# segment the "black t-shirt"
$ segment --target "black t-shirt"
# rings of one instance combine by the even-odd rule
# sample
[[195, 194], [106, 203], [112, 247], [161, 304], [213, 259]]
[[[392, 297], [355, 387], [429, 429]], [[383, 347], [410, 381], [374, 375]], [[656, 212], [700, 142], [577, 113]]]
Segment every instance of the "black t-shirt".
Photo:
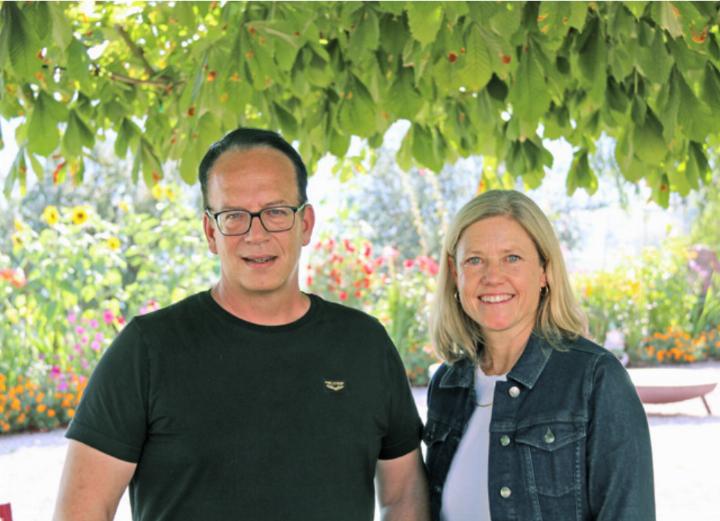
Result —
[[138, 464], [129, 488], [134, 520], [346, 520], [372, 520], [374, 509], [373, 479], [377, 460], [396, 458], [418, 448], [421, 426], [400, 358], [381, 324], [367, 314], [311, 296], [311, 308], [301, 319], [283, 326], [261, 326], [240, 320], [218, 306], [206, 291], [162, 310], [133, 319], [108, 349], [93, 375], [66, 435], [115, 457]]

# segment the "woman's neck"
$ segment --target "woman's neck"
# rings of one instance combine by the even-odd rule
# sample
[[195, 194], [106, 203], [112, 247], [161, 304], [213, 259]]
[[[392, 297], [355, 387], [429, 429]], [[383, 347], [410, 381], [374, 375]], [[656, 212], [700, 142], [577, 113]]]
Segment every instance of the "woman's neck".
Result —
[[515, 365], [523, 353], [533, 329], [531, 327], [520, 332], [509, 335], [505, 332], [494, 333], [490, 332], [484, 335], [484, 345], [479, 362], [483, 372], [487, 375], [496, 375], [507, 374]]

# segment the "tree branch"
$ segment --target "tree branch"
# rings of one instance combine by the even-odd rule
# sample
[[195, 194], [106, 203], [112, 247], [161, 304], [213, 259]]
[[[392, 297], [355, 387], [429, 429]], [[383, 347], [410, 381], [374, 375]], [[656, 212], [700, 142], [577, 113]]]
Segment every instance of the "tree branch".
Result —
[[151, 77], [155, 76], [157, 74], [145, 57], [143, 49], [132, 40], [127, 32], [119, 23], [114, 26], [115, 29], [132, 52], [142, 63], [147, 74]]

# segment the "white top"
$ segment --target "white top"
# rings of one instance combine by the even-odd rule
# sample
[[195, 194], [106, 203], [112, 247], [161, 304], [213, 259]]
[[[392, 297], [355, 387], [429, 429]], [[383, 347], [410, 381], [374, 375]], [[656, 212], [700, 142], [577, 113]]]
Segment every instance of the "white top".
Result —
[[489, 427], [491, 419], [495, 382], [506, 380], [506, 375], [485, 375], [479, 367], [475, 370], [475, 390], [476, 406], [450, 466], [442, 496], [441, 521], [491, 521], [490, 513], [488, 483]]

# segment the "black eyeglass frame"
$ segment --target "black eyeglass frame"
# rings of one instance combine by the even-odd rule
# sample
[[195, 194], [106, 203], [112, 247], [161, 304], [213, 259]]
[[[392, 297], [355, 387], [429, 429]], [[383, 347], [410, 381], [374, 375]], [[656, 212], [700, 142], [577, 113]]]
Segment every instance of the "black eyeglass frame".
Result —
[[[221, 234], [225, 236], [240, 236], [248, 233], [252, 227], [253, 220], [257, 217], [259, 220], [263, 229], [269, 233], [279, 233], [290, 230], [294, 227], [296, 214], [310, 204], [307, 201], [296, 207], [288, 205], [281, 205], [264, 208], [257, 212], [252, 212], [242, 209], [230, 209], [217, 212], [212, 212], [210, 208], [205, 208], [205, 214], [213, 220]], [[223, 214], [232, 212], [244, 212], [250, 216], [248, 227], [243, 233], [225, 233], [217, 218]], [[292, 211], [293, 219], [291, 224], [287, 228], [270, 230], [263, 221], [262, 214], [267, 211], [275, 209], [288, 209]]]

